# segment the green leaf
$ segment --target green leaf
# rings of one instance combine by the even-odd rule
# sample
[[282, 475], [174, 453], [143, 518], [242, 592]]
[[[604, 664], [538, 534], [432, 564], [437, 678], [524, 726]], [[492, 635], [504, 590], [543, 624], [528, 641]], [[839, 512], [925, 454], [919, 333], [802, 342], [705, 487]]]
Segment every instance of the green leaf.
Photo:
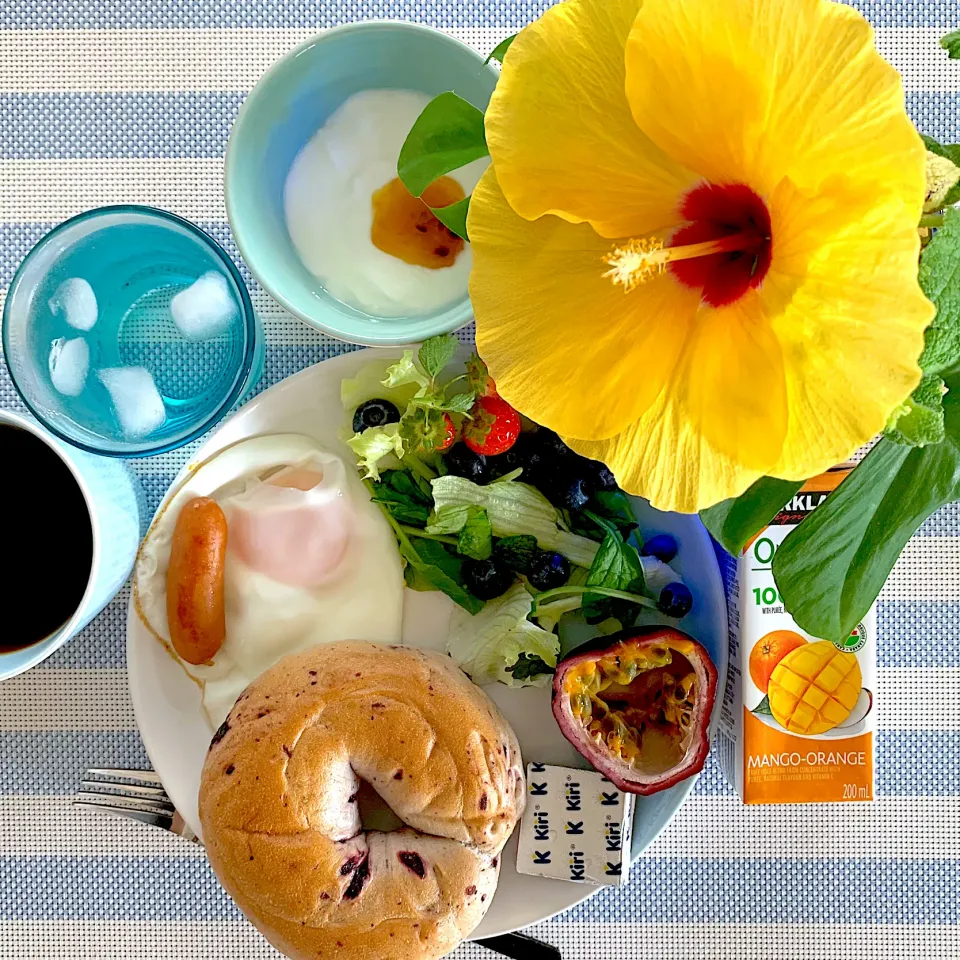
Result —
[[432, 507], [432, 496], [425, 494], [419, 480], [410, 471], [400, 470], [389, 470], [384, 472], [380, 482], [373, 485], [373, 498], [400, 523], [422, 527], [427, 523]]
[[911, 396], [892, 413], [884, 433], [893, 442], [920, 447], [941, 442], [945, 437], [943, 403], [944, 382], [939, 376], [928, 376], [923, 378]]
[[427, 339], [421, 346], [418, 353], [419, 364], [430, 377], [435, 379], [455, 356], [458, 346], [458, 342], [452, 334], [444, 334]]
[[389, 388], [410, 385], [416, 385], [425, 390], [430, 385], [430, 378], [415, 364], [413, 350], [405, 350], [400, 360], [397, 361], [387, 368], [382, 384]]
[[517, 661], [512, 667], [508, 667], [507, 671], [517, 680], [527, 680], [542, 674], [552, 675], [557, 668], [546, 663], [538, 656], [521, 653]]
[[459, 605], [472, 614], [478, 613], [484, 606], [483, 602], [471, 594], [464, 585], [461, 569], [462, 561], [452, 553], [442, 544], [433, 540], [418, 539], [415, 546], [405, 538], [406, 542], [400, 541], [401, 553], [420, 579], [435, 589], [444, 592]]
[[[624, 542], [617, 533], [608, 532], [603, 541], [590, 569], [586, 582], [587, 587], [597, 586], [634, 593], [642, 593], [643, 575], [639, 556], [636, 549], [632, 544]], [[583, 599], [583, 612], [588, 623], [598, 623], [612, 615], [626, 626], [624, 608], [595, 593], [586, 592]]]
[[499, 681], [511, 686], [537, 685], [541, 686], [549, 684], [549, 675], [538, 674], [523, 678], [514, 676], [510, 670], [524, 654], [531, 658], [538, 658], [550, 667], [556, 665], [560, 639], [553, 633], [544, 630], [528, 620], [532, 605], [532, 598], [521, 583], [515, 583], [501, 596], [487, 602], [483, 610], [474, 617], [468, 617], [460, 611], [454, 611], [451, 617], [446, 649], [454, 661], [478, 684]]
[[440, 409], [453, 413], [463, 414], [465, 415], [469, 413], [475, 402], [475, 395], [471, 393], [461, 393], [454, 396], [444, 401]]
[[399, 435], [408, 450], [430, 454], [443, 445], [447, 432], [447, 423], [445, 415], [441, 410], [423, 405], [411, 405], [401, 418], [398, 429]]
[[432, 481], [434, 499], [438, 513], [446, 506], [471, 504], [485, 508], [492, 524], [494, 536], [501, 537], [531, 535], [535, 537], [540, 547], [560, 552], [576, 565], [590, 567], [597, 552], [597, 543], [561, 529], [557, 523], [559, 516], [555, 507], [535, 487], [515, 481], [492, 483], [482, 487], [466, 479], [448, 474]]
[[400, 459], [404, 454], [404, 439], [396, 423], [380, 427], [371, 427], [347, 440], [347, 444], [357, 457], [359, 467], [364, 470], [364, 477], [379, 480], [379, 463], [390, 454]]
[[960, 59], [960, 30], [949, 33], [940, 39], [940, 46], [947, 50], [948, 54], [951, 59]]
[[576, 533], [601, 541], [608, 531], [613, 527], [625, 541], [638, 526], [629, 496], [619, 490], [613, 491], [599, 491], [592, 497], [587, 509], [578, 513], [572, 520], [572, 528]]
[[791, 481], [768, 477], [762, 477], [754, 483], [739, 497], [726, 500], [712, 507], [699, 511], [700, 518], [714, 539], [731, 555], [738, 556], [752, 537], [764, 528], [801, 487], [804, 481]]
[[495, 558], [514, 571], [520, 573], [525, 573], [529, 570], [533, 560], [540, 551], [535, 537], [528, 535], [519, 535], [499, 539], [494, 546], [493, 551]]
[[769, 698], [766, 694], [755, 709], [751, 712], [758, 715], [772, 716], [772, 711], [770, 707]]
[[439, 535], [459, 533], [466, 524], [470, 514], [470, 510], [478, 508], [465, 504], [451, 504], [439, 508], [431, 519], [426, 529], [427, 534]]
[[445, 92], [430, 101], [415, 122], [400, 151], [397, 170], [399, 177], [412, 195], [419, 197], [429, 185], [442, 176], [488, 154], [485, 138], [483, 112], [453, 92]]
[[493, 58], [502, 64], [506, 53], [518, 34], [513, 34], [500, 42], [488, 56], [484, 62], [484, 65], [488, 64]]
[[910, 447], [882, 438], [866, 457], [825, 501], [787, 536], [773, 558], [773, 575], [786, 607], [802, 629], [814, 636], [838, 641], [848, 636], [875, 600], [903, 547], [923, 521], [940, 507], [960, 497], [960, 392], [960, 380], [947, 382], [951, 390], [944, 399], [945, 440], [923, 447]]
[[944, 212], [944, 225], [938, 229], [921, 255], [919, 277], [921, 289], [937, 308], [936, 316], [925, 332], [925, 347], [919, 362], [924, 374], [941, 374], [952, 370], [960, 364], [960, 210], [949, 208]]
[[492, 554], [492, 528], [485, 509], [473, 506], [468, 508], [466, 521], [459, 533], [457, 550], [460, 554], [477, 560], [487, 560]]
[[451, 231], [462, 239], [469, 241], [467, 226], [467, 218], [471, 198], [469, 195], [444, 207], [430, 207], [431, 212]]

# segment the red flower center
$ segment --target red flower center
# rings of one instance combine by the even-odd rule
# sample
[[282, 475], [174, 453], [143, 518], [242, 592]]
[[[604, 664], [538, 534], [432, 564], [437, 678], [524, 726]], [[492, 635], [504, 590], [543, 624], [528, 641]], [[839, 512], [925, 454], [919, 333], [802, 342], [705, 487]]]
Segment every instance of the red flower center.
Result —
[[749, 187], [739, 184], [720, 186], [704, 183], [686, 195], [680, 206], [680, 214], [688, 223], [673, 234], [665, 250], [728, 238], [735, 249], [684, 259], [671, 260], [667, 267], [679, 282], [689, 287], [702, 290], [702, 300], [715, 308], [732, 304], [761, 283], [769, 269], [772, 257], [771, 219], [765, 202]]

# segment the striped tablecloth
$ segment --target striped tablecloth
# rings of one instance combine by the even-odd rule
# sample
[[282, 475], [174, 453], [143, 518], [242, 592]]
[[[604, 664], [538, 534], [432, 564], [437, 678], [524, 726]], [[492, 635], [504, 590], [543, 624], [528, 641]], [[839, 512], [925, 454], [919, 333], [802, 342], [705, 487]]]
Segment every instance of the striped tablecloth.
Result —
[[[679, 815], [633, 871], [628, 887], [610, 890], [530, 932], [559, 945], [568, 960], [767, 958], [906, 960], [960, 956], [960, 564], [960, 511], [951, 506], [926, 523], [904, 553], [880, 599], [879, 798], [873, 805], [743, 808], [711, 763]], [[222, 159], [229, 128], [245, 95], [272, 60], [324, 27], [373, 16], [413, 19], [443, 28], [484, 52], [542, 11], [546, 0], [5, 0], [0, 6], [0, 289], [33, 243], [57, 221], [93, 206], [124, 201], [158, 205], [196, 221], [236, 254], [226, 222], [221, 189]], [[67, 801], [87, 765], [146, 765], [127, 693], [124, 648], [125, 590], [86, 631], [42, 666], [0, 686], [0, 956], [26, 960], [200, 960], [277, 957], [222, 893], [198, 849], [154, 830], [75, 814]], [[939, 35], [960, 25], [958, 0], [856, 0], [877, 28], [878, 47], [903, 73], [910, 112], [923, 132], [960, 142], [960, 67], [936, 47]], [[285, 315], [246, 274], [268, 341], [262, 387], [345, 348]], [[153, 507], [191, 450], [136, 463]], [[0, 362], [0, 408], [22, 408]], [[479, 958], [484, 951], [467, 945], [456, 957]]]

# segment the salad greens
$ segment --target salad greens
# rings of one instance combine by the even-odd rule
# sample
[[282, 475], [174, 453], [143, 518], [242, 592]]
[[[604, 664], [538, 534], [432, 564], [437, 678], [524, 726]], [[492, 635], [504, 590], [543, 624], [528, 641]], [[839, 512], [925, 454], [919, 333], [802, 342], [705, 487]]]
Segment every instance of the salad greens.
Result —
[[489, 516], [495, 537], [508, 537], [523, 535], [534, 535], [540, 548], [558, 551], [576, 565], [590, 567], [599, 547], [596, 542], [562, 529], [558, 526], [559, 512], [541, 492], [534, 487], [517, 481], [499, 482], [481, 486], [463, 478], [449, 475], [432, 480], [434, 502], [438, 514], [448, 507], [473, 505], [483, 507]]
[[[484, 485], [454, 474], [435, 440], [441, 431], [469, 416], [477, 397], [494, 395], [495, 386], [478, 356], [466, 363], [466, 376], [452, 377], [446, 372], [457, 352], [457, 341], [450, 335], [427, 340], [416, 353], [407, 349], [399, 360], [368, 365], [340, 387], [345, 409], [351, 418], [358, 407], [374, 399], [393, 404], [398, 422], [371, 427], [346, 438], [365, 477], [364, 482], [395, 533], [409, 588], [443, 592], [457, 604], [447, 651], [476, 683], [498, 681], [514, 686], [548, 684], [557, 661], [560, 643], [555, 631], [561, 616], [581, 608], [590, 624], [615, 618], [625, 625], [632, 624], [642, 606], [656, 608], [655, 599], [665, 584], [680, 580], [676, 572], [653, 557], [642, 557], [631, 537], [638, 527], [629, 498], [619, 490], [597, 490], [586, 509], [572, 515], [557, 508], [538, 486], [525, 481], [523, 458], [507, 461]], [[493, 564], [505, 578], [506, 592], [485, 601], [478, 596], [484, 586], [469, 565]], [[558, 563], [563, 587], [538, 590], [531, 584]]]
[[458, 610], [453, 614], [447, 648], [449, 654], [475, 683], [503, 682], [510, 686], [545, 685], [551, 679], [547, 673], [530, 674], [526, 668], [519, 668], [519, 675], [515, 674], [521, 658], [536, 658], [552, 670], [556, 665], [559, 652], [559, 638], [553, 633], [545, 630], [528, 620], [534, 599], [521, 583], [517, 583], [503, 595], [486, 603], [482, 611], [473, 616]]

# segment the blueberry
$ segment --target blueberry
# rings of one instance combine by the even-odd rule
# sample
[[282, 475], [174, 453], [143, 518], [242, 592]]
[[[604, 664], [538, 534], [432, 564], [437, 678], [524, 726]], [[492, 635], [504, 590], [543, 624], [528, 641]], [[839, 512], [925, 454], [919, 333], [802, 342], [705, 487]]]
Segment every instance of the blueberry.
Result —
[[678, 547], [676, 541], [672, 536], [664, 534], [652, 537], [644, 542], [641, 551], [641, 556], [651, 556], [665, 563], [670, 563], [678, 553]]
[[523, 482], [538, 485], [543, 461], [540, 450], [535, 440], [535, 435], [530, 433], [521, 433], [512, 447], [505, 453], [487, 458], [490, 471], [491, 479], [496, 479], [519, 468], [524, 471], [519, 479]]
[[527, 572], [529, 582], [537, 591], [547, 591], [565, 585], [570, 577], [570, 564], [564, 556], [558, 553], [547, 551], [539, 551], [534, 557]]
[[557, 500], [562, 507], [573, 512], [581, 510], [587, 505], [593, 493], [592, 485], [589, 480], [581, 476], [576, 476], [567, 480], [557, 488]]
[[604, 464], [596, 461], [593, 477], [594, 484], [597, 491], [613, 492], [619, 489], [617, 482], [612, 471]]
[[574, 452], [563, 442], [557, 434], [544, 428], [540, 428], [534, 435], [536, 447], [541, 458], [547, 462], [561, 462], [575, 456]]
[[674, 582], [666, 585], [661, 591], [657, 605], [660, 612], [671, 618], [680, 619], [690, 612], [693, 604], [692, 594], [685, 584], [678, 582]]
[[489, 468], [489, 461], [485, 455], [476, 453], [468, 448], [463, 442], [457, 442], [445, 455], [444, 462], [450, 474], [464, 478], [481, 485], [487, 483], [492, 477]]
[[382, 426], [400, 421], [400, 414], [398, 408], [392, 403], [383, 399], [372, 399], [363, 403], [356, 409], [353, 419], [353, 429], [355, 433], [362, 433], [365, 429]]
[[514, 575], [510, 569], [492, 559], [483, 560], [467, 559], [462, 563], [462, 574], [467, 589], [477, 598], [484, 601], [491, 600], [505, 593], [514, 582]]

